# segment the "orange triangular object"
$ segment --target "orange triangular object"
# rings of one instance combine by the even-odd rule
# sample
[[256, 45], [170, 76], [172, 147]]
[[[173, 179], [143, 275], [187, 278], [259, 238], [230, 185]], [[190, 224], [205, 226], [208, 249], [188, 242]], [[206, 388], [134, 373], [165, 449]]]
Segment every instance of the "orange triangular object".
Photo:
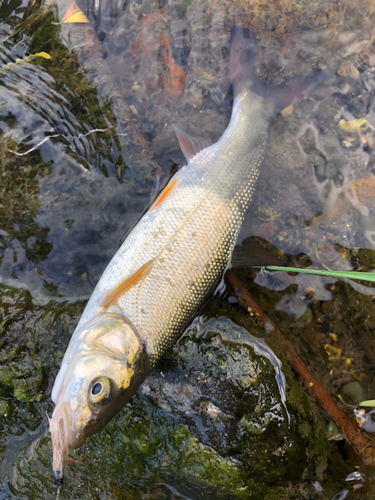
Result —
[[145, 276], [155, 259], [152, 259], [118, 285], [117, 285], [115, 289], [111, 291], [102, 299], [101, 303], [101, 307], [106, 309], [117, 301], [120, 295], [124, 293], [139, 282], [142, 277]]
[[156, 200], [150, 208], [150, 210], [152, 210], [163, 203], [163, 202], [169, 195], [174, 189], [176, 186], [178, 181], [179, 180], [175, 179], [169, 183], [160, 194]]
[[77, 4], [75, 0], [72, 3], [69, 7], [62, 20], [63, 23], [89, 23], [89, 21]]

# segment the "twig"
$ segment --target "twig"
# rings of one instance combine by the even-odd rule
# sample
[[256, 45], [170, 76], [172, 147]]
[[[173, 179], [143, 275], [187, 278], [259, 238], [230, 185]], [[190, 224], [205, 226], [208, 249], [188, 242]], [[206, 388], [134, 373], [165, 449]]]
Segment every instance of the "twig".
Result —
[[52, 138], [58, 137], [60, 134], [54, 134], [56, 135], [47, 136], [41, 141], [36, 145], [27, 151], [23, 153], [20, 153], [14, 150], [8, 149], [8, 151], [18, 156], [23, 156], [27, 155], [38, 148], [39, 147], [47, 141], [51, 139]]
[[[23, 156], [27, 155], [32, 152], [38, 148], [43, 144], [52, 138], [56, 138], [62, 135], [58, 133], [53, 135], [47, 136], [41, 141], [33, 147], [25, 152], [24, 153], [20, 153], [14, 150], [8, 149], [8, 151], [18, 156]], [[82, 137], [87, 137], [92, 134], [95, 133], [100, 132], [104, 132], [108, 131], [108, 130], [113, 127], [109, 127], [105, 129], [93, 129], [89, 131], [86, 133], [81, 133], [76, 136], [72, 136], [73, 138], [78, 139]], [[120, 135], [124, 135], [126, 136], [128, 134], [117, 134]], [[70, 148], [75, 152], [76, 152], [71, 146]]]
[[375, 448], [368, 438], [356, 428], [343, 411], [339, 409], [333, 400], [303, 362], [291, 342], [285, 339], [281, 333], [251, 296], [232, 269], [226, 272], [226, 278], [228, 282], [233, 289], [238, 298], [240, 305], [245, 308], [248, 312], [253, 314], [256, 318], [278, 342], [282, 346], [284, 355], [290, 363], [293, 369], [310, 389], [318, 402], [336, 424], [341, 428], [347, 439], [352, 445], [360, 456], [368, 465], [375, 466]]

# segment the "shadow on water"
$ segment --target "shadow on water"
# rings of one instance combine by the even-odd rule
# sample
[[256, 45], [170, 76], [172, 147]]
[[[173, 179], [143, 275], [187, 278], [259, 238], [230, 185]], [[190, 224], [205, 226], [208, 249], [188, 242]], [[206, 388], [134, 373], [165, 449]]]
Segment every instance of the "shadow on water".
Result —
[[[375, 12], [372, 2], [303, 1], [281, 0], [250, 2], [244, 0], [76, 1], [89, 23], [61, 22], [71, 2], [11, 0], [0, 5], [0, 474], [0, 498], [55, 498], [46, 416], [52, 409], [49, 395], [65, 349], [85, 303], [109, 260], [151, 203], [152, 196], [184, 161], [173, 132], [173, 124], [211, 144], [224, 132], [230, 116], [232, 100], [228, 76], [229, 31], [235, 23], [251, 27], [259, 43], [258, 75], [274, 85], [313, 67], [324, 68], [327, 80], [313, 95], [278, 116], [271, 127], [268, 150], [254, 199], [240, 239], [259, 238], [276, 254], [285, 253], [306, 264], [324, 268], [370, 270], [374, 268], [375, 150], [373, 23]], [[59, 498], [192, 498], [252, 499], [373, 498], [375, 475], [355, 458], [342, 437], [301, 388], [284, 359], [287, 411], [273, 365], [245, 343], [230, 341], [222, 334], [230, 319], [259, 337], [266, 335], [228, 294], [208, 300], [201, 317], [185, 333], [117, 418], [73, 455]], [[344, 400], [348, 413], [361, 399], [373, 399], [375, 355], [372, 289], [364, 285], [319, 277], [246, 270], [239, 274], [264, 309], [288, 336], [334, 398]], [[216, 326], [199, 335], [207, 318], [220, 317]], [[350, 475], [359, 468], [363, 476]]]

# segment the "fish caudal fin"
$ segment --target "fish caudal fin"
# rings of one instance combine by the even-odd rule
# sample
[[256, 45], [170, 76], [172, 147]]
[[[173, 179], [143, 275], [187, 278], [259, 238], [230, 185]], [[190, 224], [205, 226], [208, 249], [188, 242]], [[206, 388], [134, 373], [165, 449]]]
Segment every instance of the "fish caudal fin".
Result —
[[258, 45], [252, 32], [247, 28], [243, 28], [236, 26], [234, 26], [231, 31], [231, 44], [229, 66], [229, 74], [233, 87], [235, 96], [236, 95], [245, 89], [250, 89], [257, 93], [256, 88], [261, 85], [256, 73], [255, 60], [258, 49]]
[[274, 104], [276, 112], [279, 112], [285, 108], [302, 100], [314, 92], [325, 80], [327, 75], [324, 71], [317, 69], [304, 72], [288, 80], [281, 85], [268, 88], [264, 97], [272, 101]]
[[255, 62], [258, 46], [254, 36], [249, 29], [236, 26], [231, 29], [231, 44], [229, 68], [229, 72], [234, 91], [235, 96], [244, 90], [248, 89], [262, 97], [273, 103], [275, 108], [276, 113], [289, 106], [305, 98], [324, 82], [326, 76], [325, 72], [318, 69], [305, 72], [290, 79], [278, 86], [274, 86], [268, 85], [260, 81], [257, 75]]

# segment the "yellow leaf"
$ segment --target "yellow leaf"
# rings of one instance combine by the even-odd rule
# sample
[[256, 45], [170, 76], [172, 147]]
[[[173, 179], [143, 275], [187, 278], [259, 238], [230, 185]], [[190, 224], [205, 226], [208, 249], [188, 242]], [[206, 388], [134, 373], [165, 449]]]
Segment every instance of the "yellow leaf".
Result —
[[370, 127], [370, 125], [368, 121], [364, 118], [359, 118], [361, 119], [355, 119], [350, 121], [346, 121], [343, 119], [339, 121], [339, 127], [343, 130], [347, 132], [362, 132], [366, 131], [366, 129]]
[[89, 22], [87, 18], [83, 13], [82, 11], [81, 11], [74, 14], [70, 17], [62, 22], [66, 23], [89, 23]]
[[89, 23], [89, 21], [82, 11], [78, 6], [76, 2], [76, 0], [74, 0], [72, 4], [69, 7], [62, 20], [63, 23]]
[[293, 111], [293, 105], [291, 105], [287, 107], [282, 110], [281, 113], [283, 116], [290, 115]]
[[40, 53], [36, 53], [35, 56], [37, 56], [47, 59], [52, 59], [50, 55], [48, 53], [44, 52], [38, 52]]
[[15, 62], [10, 62], [0, 67], [0, 70], [5, 69], [10, 69], [12, 66], [17, 65], [24, 63], [30, 63], [37, 57], [41, 57], [47, 59], [52, 59], [50, 55], [48, 53], [44, 52], [40, 52], [35, 54], [31, 54], [22, 59], [17, 58]]

